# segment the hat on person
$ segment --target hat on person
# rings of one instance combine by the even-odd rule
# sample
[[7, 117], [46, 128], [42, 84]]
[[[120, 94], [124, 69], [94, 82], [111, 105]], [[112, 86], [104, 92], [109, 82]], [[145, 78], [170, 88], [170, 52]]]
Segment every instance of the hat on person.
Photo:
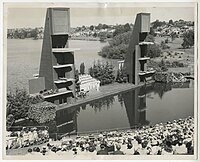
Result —
[[57, 148], [55, 147], [56, 146], [52, 147], [51, 151], [53, 152], [57, 152]]
[[29, 147], [28, 152], [31, 153], [32, 151], [31, 147], [30, 149]]
[[40, 152], [40, 148], [38, 146], [36, 149], [36, 152]]
[[36, 152], [37, 151], [37, 147], [33, 147], [33, 151]]

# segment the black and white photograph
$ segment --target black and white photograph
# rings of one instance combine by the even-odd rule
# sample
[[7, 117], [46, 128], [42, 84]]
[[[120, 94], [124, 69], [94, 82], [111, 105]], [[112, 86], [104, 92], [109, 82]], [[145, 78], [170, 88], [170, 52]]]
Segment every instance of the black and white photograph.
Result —
[[189, 160], [196, 160], [198, 152], [197, 103], [197, 2], [178, 2], [146, 3], [142, 2], [128, 3], [69, 3], [65, 2], [51, 3], [4, 2], [3, 7], [3, 29], [4, 33], [3, 46], [4, 67], [3, 92], [4, 97], [2, 119], [3, 123], [2, 146], [3, 158], [10, 160], [18, 159], [31, 160], [55, 159], [60, 160], [99, 160], [153, 159], [176, 160], [180, 159]]

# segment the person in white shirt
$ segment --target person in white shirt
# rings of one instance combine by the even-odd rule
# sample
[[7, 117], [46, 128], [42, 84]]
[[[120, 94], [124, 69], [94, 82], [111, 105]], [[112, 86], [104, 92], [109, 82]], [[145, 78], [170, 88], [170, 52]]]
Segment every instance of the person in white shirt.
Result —
[[29, 144], [30, 142], [31, 146], [34, 142], [34, 136], [32, 131], [30, 130], [28, 133]]
[[184, 145], [182, 141], [178, 141], [180, 142], [175, 146], [175, 151], [174, 149], [176, 155], [177, 154], [187, 154], [187, 149], [185, 145], [185, 143]]
[[38, 140], [38, 134], [36, 130], [34, 130], [33, 133], [34, 142], [37, 142]]
[[137, 151], [138, 151], [140, 155], [148, 155], [149, 151], [148, 149], [147, 151], [147, 146], [148, 142], [146, 141], [145, 140], [142, 144], [142, 148], [138, 149]]
[[24, 146], [28, 146], [29, 144], [29, 138], [28, 131], [26, 129], [23, 133], [23, 144]]

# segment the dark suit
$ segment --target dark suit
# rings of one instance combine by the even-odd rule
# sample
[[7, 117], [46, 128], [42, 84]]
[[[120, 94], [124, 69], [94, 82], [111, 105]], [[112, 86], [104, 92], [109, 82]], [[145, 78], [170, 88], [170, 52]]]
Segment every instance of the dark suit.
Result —
[[122, 151], [118, 150], [116, 151], [114, 151], [113, 155], [124, 155], [124, 153]]
[[108, 151], [106, 150], [99, 150], [98, 152], [97, 150], [97, 155], [108, 155]]

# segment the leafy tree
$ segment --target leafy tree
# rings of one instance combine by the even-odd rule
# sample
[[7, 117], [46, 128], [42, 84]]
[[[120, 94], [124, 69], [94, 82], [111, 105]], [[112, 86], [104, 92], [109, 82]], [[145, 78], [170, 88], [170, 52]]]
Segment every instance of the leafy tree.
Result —
[[79, 92], [80, 90], [80, 86], [79, 77], [79, 73], [77, 69], [75, 71], [75, 84], [76, 92]]
[[155, 44], [151, 45], [148, 45], [147, 48], [147, 56], [151, 58], [159, 57], [161, 53], [161, 49], [160, 49], [159, 45]]
[[100, 23], [99, 22], [98, 26], [95, 27], [96, 29], [101, 30], [103, 27], [104, 26]]
[[152, 45], [148, 45], [147, 48], [147, 56], [152, 58], [159, 57], [161, 53], [161, 50], [159, 46], [155, 44], [155, 43], [155, 39], [153, 35], [149, 34], [149, 36], [148, 34], [145, 40], [145, 41], [149, 42], [153, 42], [154, 44]]
[[82, 31], [84, 31], [86, 28], [87, 27], [83, 25], [82, 27]]
[[163, 59], [162, 59], [160, 63], [159, 64], [160, 67], [163, 72], [164, 70], [164, 72], [168, 70], [166, 65]]
[[[102, 50], [99, 54], [100, 56], [108, 58], [117, 59], [124, 59], [126, 54], [127, 54], [128, 50], [129, 40], [130, 42], [131, 31], [129, 31], [115, 36], [110, 42], [109, 40], [109, 45], [102, 48]], [[147, 48], [149, 49], [147, 50], [149, 54], [146, 54], [150, 57], [156, 57], [160, 56], [161, 51], [159, 47], [160, 46], [154, 45], [149, 45]], [[146, 38], [145, 41], [151, 42], [155, 42], [155, 37], [149, 34]]]
[[108, 42], [109, 44], [109, 45], [102, 48], [102, 50], [99, 54], [100, 56], [108, 58], [119, 59], [124, 59], [125, 54], [127, 53], [129, 41], [130, 39], [131, 32], [125, 32], [127, 33], [120, 34], [114, 37], [113, 38], [112, 40]]
[[78, 27], [74, 30], [77, 32], [81, 31], [81, 27]]
[[149, 33], [145, 39], [146, 42], [155, 42], [155, 39], [153, 35], [150, 34]]
[[84, 63], [81, 63], [80, 66], [80, 74], [85, 74], [85, 67]]
[[124, 31], [127, 32], [131, 30], [131, 28], [129, 24], [130, 23], [126, 23], [124, 26]]
[[113, 34], [113, 36], [116, 36], [125, 32], [124, 27], [123, 25], [117, 25]]
[[9, 128], [12, 126], [15, 121], [14, 116], [11, 114], [9, 114], [6, 119], [6, 127]]
[[34, 104], [30, 105], [30, 107], [27, 114], [28, 114], [29, 119], [33, 119], [35, 121], [39, 123], [45, 123], [49, 121], [54, 120], [56, 116], [56, 109], [57, 105], [54, 104], [46, 101], [42, 102], [41, 102]]
[[151, 27], [150, 26], [150, 30], [149, 34], [153, 36], [156, 36], [154, 29]]
[[173, 33], [172, 31], [171, 36], [172, 41], [174, 41], [177, 36], [177, 35], [174, 31]]
[[89, 74], [93, 77], [99, 80], [101, 85], [109, 84], [113, 82], [115, 78], [114, 73], [114, 68], [111, 64], [107, 63], [109, 62], [103, 63], [99, 61], [97, 61], [97, 64], [95, 61], [94, 65], [90, 68], [89, 69]]
[[107, 32], [107, 38], [112, 38], [113, 37], [113, 33], [109, 32]]
[[31, 37], [36, 38], [37, 38], [38, 30], [37, 28], [36, 28], [32, 30], [31, 33]]
[[167, 23], [157, 20], [153, 22], [152, 21], [152, 25], [153, 29], [157, 29], [156, 28], [166, 24]]
[[165, 42], [163, 41], [161, 41], [161, 48], [164, 49], [169, 49], [171, 47], [169, 46], [165, 43], [166, 41], [167, 40], [166, 38]]
[[98, 36], [99, 36], [100, 40], [100, 41], [104, 41], [107, 37], [107, 32], [100, 32]]
[[108, 27], [108, 25], [104, 24], [102, 25], [102, 29], [107, 29]]
[[94, 30], [94, 26], [92, 25], [88, 28], [93, 31]]
[[40, 96], [39, 95], [34, 97], [30, 96], [25, 89], [22, 89], [16, 88], [14, 92], [8, 92], [7, 97], [7, 116], [11, 114], [12, 114], [15, 120], [17, 120], [21, 118], [25, 118], [27, 117], [27, 113], [31, 104], [35, 104], [36, 103], [44, 101], [42, 100], [44, 99]]
[[117, 36], [118, 35], [126, 32], [131, 31], [131, 28], [129, 23], [124, 24], [126, 25], [117, 25], [115, 28], [115, 32], [114, 30], [113, 36]]
[[170, 21], [169, 19], [169, 24], [173, 25], [174, 24], [172, 18]]
[[186, 32], [183, 34], [183, 43], [181, 44], [183, 48], [189, 48], [194, 45], [194, 31], [192, 30], [190, 30]]

